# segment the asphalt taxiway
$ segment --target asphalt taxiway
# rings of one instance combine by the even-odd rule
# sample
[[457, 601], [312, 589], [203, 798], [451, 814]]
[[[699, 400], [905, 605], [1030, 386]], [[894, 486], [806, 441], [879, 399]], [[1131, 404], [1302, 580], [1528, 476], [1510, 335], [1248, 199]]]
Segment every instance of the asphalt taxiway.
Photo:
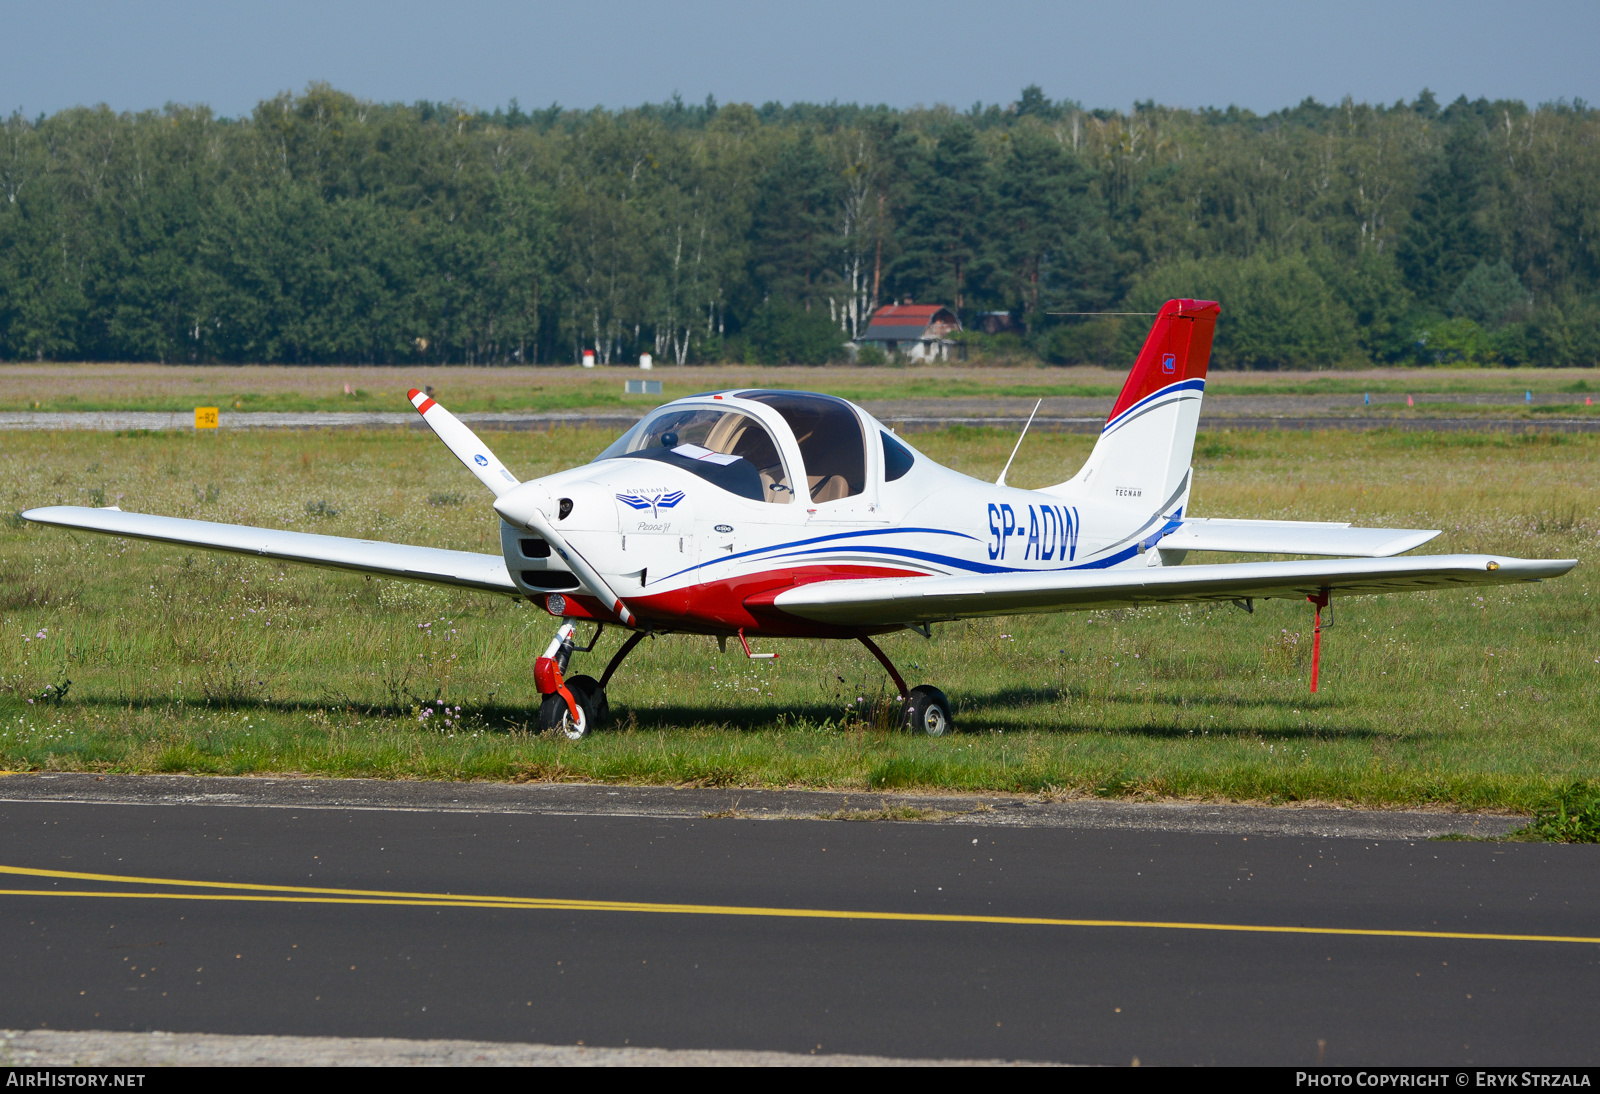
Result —
[[[871, 810], [876, 797], [764, 799], [750, 792], [363, 784], [322, 781], [8, 776], [0, 781], [0, 1028], [493, 1042], [557, 1046], [1103, 1063], [1593, 1064], [1597, 1060], [1600, 848], [1428, 839], [1429, 814], [1381, 814], [1281, 809], [1274, 823], [1228, 807], [1195, 807], [1140, 824], [1115, 809], [1065, 822], [1074, 802], [1027, 811], [940, 797], [919, 822], [849, 822], [804, 818]], [[1469, 831], [1505, 831], [1511, 820], [1481, 817]]]
[[[1208, 393], [1199, 425], [1200, 430], [1363, 430], [1600, 432], [1600, 418], [1580, 408], [1569, 394], [1540, 394], [1530, 403], [1515, 394], [1425, 394], [1416, 397], [1416, 407], [1407, 407], [1400, 395], [1381, 395], [1369, 406], [1357, 395], [1275, 395], [1237, 396]], [[906, 433], [961, 426], [986, 426], [1016, 431], [1031, 421], [1033, 431], [1099, 434], [1115, 399], [1108, 397], [1045, 397], [1035, 414], [1035, 400], [1005, 397], [868, 400], [862, 405], [879, 420]], [[153, 431], [193, 431], [193, 413], [183, 411], [0, 411], [0, 430]], [[222, 432], [261, 430], [428, 428], [411, 411], [223, 411], [218, 422]], [[556, 428], [590, 428], [621, 432], [637, 423], [645, 407], [566, 411], [514, 411], [464, 412], [458, 416], [478, 431], [546, 431]]]

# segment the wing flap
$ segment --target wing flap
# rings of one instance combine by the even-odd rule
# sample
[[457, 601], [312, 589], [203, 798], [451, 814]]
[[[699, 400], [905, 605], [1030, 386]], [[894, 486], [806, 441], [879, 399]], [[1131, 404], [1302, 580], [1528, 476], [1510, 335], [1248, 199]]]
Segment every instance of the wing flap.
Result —
[[282, 561], [496, 593], [521, 595], [509, 576], [501, 556], [236, 525], [76, 506], [54, 506], [28, 510], [21, 515], [33, 522], [84, 531], [272, 559]]
[[1415, 548], [1439, 535], [1439, 530], [1358, 528], [1342, 523], [1201, 518], [1189, 519], [1159, 542], [1160, 549], [1241, 553], [1294, 554], [1351, 557], [1389, 557]]
[[775, 606], [786, 613], [817, 622], [845, 625], [911, 624], [970, 617], [1244, 598], [1303, 597], [1328, 589], [1338, 597], [1467, 585], [1505, 584], [1554, 578], [1573, 569], [1577, 560], [1525, 560], [1483, 555], [1443, 555], [1401, 559], [1351, 559], [1036, 572], [915, 578], [878, 578], [820, 582], [787, 589], [774, 599]]

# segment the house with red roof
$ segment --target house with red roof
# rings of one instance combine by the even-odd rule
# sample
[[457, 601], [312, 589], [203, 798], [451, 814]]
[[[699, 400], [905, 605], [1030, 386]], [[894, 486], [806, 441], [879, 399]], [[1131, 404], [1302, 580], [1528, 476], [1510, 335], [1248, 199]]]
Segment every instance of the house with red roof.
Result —
[[949, 360], [957, 343], [949, 336], [963, 328], [952, 309], [937, 305], [918, 305], [908, 302], [882, 307], [873, 315], [867, 328], [857, 340], [858, 345], [875, 345], [889, 354], [901, 354], [914, 360]]

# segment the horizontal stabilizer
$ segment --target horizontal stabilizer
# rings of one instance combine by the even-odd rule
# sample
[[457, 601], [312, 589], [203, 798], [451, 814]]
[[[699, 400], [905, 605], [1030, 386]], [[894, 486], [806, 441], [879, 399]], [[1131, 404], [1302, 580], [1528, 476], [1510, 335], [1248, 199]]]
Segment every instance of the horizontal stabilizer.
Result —
[[1517, 583], [1557, 577], [1573, 569], [1577, 560], [1525, 560], [1489, 555], [1440, 555], [1392, 559], [1346, 559], [1042, 571], [911, 578], [879, 578], [820, 582], [788, 589], [773, 599], [774, 606], [791, 615], [818, 622], [842, 625], [906, 625], [961, 618], [1248, 598], [1305, 598], [1329, 591], [1336, 597], [1439, 588]]
[[511, 580], [501, 556], [236, 525], [76, 506], [54, 506], [28, 510], [21, 515], [32, 522], [79, 530], [414, 581], [514, 595], [522, 595]]
[[1177, 550], [1376, 558], [1397, 555], [1422, 545], [1441, 533], [1437, 530], [1358, 528], [1342, 523], [1228, 519], [1185, 519], [1181, 527], [1164, 537], [1158, 545], [1163, 550]]

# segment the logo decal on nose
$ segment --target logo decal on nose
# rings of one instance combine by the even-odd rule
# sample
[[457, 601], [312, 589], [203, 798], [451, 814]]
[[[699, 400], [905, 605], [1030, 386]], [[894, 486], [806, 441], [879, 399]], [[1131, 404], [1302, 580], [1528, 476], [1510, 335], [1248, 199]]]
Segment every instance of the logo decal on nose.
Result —
[[641, 493], [615, 494], [616, 498], [624, 504], [636, 510], [651, 509], [653, 517], [659, 517], [659, 510], [665, 508], [675, 508], [686, 496], [681, 490], [667, 493], [658, 493], [648, 497]]
[[474, 461], [480, 466], [487, 466], [489, 462], [487, 457], [481, 453], [474, 456]]

